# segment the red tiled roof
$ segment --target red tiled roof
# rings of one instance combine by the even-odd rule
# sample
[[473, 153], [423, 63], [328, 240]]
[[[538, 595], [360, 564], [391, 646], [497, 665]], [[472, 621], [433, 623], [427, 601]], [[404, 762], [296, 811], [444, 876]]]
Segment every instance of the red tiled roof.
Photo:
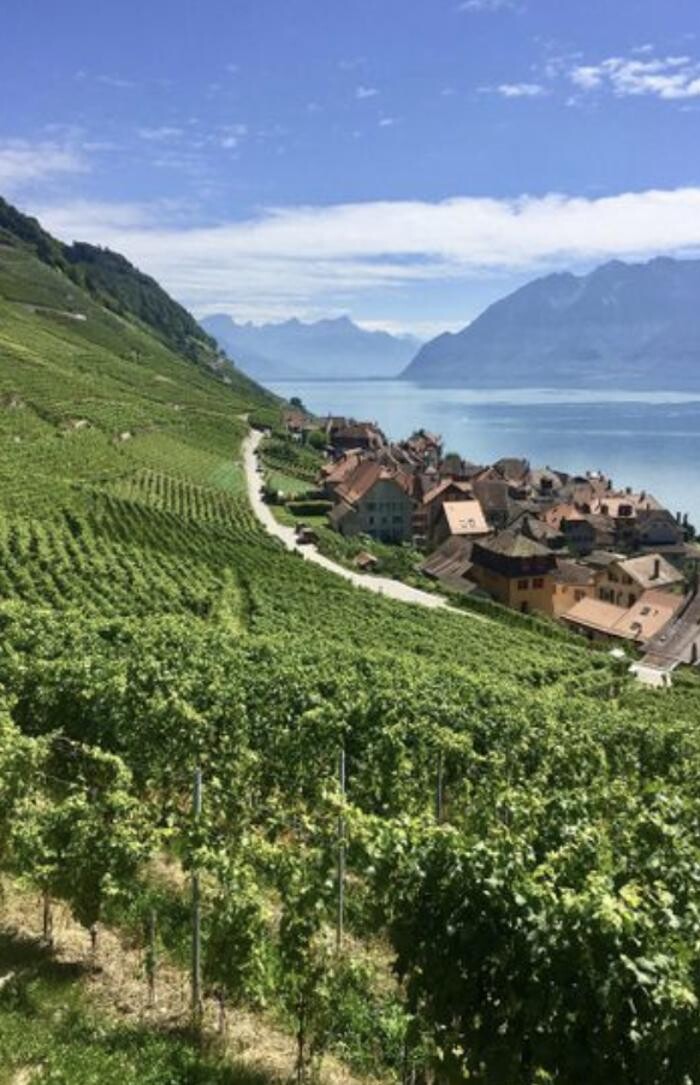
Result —
[[391, 481], [398, 485], [407, 495], [411, 497], [413, 486], [413, 478], [401, 471], [391, 469], [374, 460], [366, 460], [359, 463], [356, 469], [337, 487], [336, 492], [341, 499], [350, 504], [356, 504], [379, 481]]

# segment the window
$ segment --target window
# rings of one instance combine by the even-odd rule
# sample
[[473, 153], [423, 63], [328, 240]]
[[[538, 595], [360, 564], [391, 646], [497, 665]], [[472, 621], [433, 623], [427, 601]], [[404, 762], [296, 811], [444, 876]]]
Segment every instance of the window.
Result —
[[522, 580], [518, 580], [517, 585], [518, 590], [527, 590], [529, 586], [529, 580], [525, 579], [520, 579]]
[[533, 579], [533, 589], [542, 589], [544, 586], [544, 578], [538, 577]]
[[373, 526], [374, 522], [375, 519], [373, 515], [370, 515], [368, 519], [369, 519], [369, 524]]
[[584, 592], [580, 590], [576, 590], [574, 594], [575, 600], [580, 601], [583, 597], [584, 599], [585, 594]]
[[396, 524], [401, 524], [403, 518], [399, 515], [394, 515], [393, 518], [393, 523]]

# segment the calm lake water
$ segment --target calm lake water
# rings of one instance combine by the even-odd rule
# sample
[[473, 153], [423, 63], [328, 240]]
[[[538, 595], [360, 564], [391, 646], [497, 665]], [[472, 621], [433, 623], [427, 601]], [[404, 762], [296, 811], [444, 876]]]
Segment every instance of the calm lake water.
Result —
[[286, 397], [298, 394], [308, 409], [317, 414], [333, 413], [378, 422], [388, 437], [398, 440], [420, 426], [443, 435], [446, 450], [455, 450], [474, 462], [488, 463], [505, 455], [525, 456], [533, 466], [547, 465], [571, 472], [599, 468], [612, 476], [616, 485], [649, 490], [673, 511], [687, 512], [700, 529], [700, 393], [604, 392], [527, 389], [506, 390], [430, 389], [399, 381], [298, 381], [277, 383], [273, 390]]

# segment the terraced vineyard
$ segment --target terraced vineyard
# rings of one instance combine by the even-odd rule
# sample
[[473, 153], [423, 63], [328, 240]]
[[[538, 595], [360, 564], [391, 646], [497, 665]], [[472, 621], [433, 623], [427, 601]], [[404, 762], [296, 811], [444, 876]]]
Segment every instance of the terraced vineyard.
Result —
[[[700, 762], [700, 692], [689, 674], [668, 694], [637, 690], [608, 655], [511, 615], [500, 619], [428, 611], [372, 596], [287, 552], [262, 533], [247, 503], [238, 456], [248, 414], [274, 418], [275, 402], [219, 360], [204, 341], [182, 356], [163, 337], [164, 317], [151, 332], [136, 311], [116, 313], [6, 232], [0, 260], [0, 865], [6, 874], [64, 901], [83, 925], [121, 923], [146, 956], [144, 918], [157, 912], [162, 952], [186, 959], [191, 927], [186, 892], [154, 885], [148, 861], [165, 854], [178, 868], [203, 873], [204, 982], [221, 1001], [264, 1008], [298, 1038], [297, 1075], [305, 1078], [322, 1052], [332, 1050], [359, 1072], [394, 1081], [476, 1082], [485, 1085], [688, 1085], [700, 1081]], [[189, 815], [194, 770], [204, 773], [204, 812]], [[12, 1006], [14, 1036], [27, 992]], [[26, 1073], [18, 1045], [9, 1072]], [[342, 750], [346, 790], [336, 783]]]

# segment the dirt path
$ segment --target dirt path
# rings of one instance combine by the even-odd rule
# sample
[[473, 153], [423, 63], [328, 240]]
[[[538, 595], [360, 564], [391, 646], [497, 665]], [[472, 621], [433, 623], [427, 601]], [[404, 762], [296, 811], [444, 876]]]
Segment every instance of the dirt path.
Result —
[[352, 571], [320, 554], [312, 545], [298, 545], [293, 528], [280, 524], [276, 519], [271, 509], [263, 500], [260, 492], [263, 481], [263, 475], [258, 462], [257, 449], [263, 436], [260, 432], [252, 430], [241, 447], [249, 500], [256, 516], [268, 533], [281, 540], [287, 549], [298, 552], [306, 559], [347, 580], [357, 586], [392, 599], [432, 609], [446, 610], [474, 620], [489, 620], [480, 616], [450, 606], [442, 596], [432, 594], [391, 579]]

